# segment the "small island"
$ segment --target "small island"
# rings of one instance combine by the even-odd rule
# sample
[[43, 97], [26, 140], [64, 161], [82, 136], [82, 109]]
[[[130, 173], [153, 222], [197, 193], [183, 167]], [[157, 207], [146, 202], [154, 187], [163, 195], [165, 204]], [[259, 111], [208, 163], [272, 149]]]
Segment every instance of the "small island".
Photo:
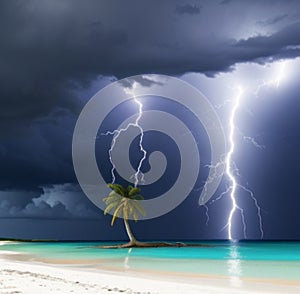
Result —
[[140, 200], [144, 200], [144, 198], [141, 194], [141, 189], [138, 187], [134, 187], [128, 184], [127, 188], [119, 184], [109, 183], [108, 187], [112, 189], [108, 196], [103, 199], [107, 206], [104, 212], [105, 215], [109, 213], [110, 211], [114, 211], [112, 215], [111, 226], [113, 226], [115, 221], [118, 217], [123, 218], [126, 231], [129, 238], [129, 242], [124, 244], [95, 246], [94, 247], [98, 248], [107, 249], [130, 248], [137, 247], [141, 248], [172, 247], [211, 247], [211, 245], [196, 244], [188, 244], [181, 242], [170, 243], [168, 242], [142, 242], [137, 240], [132, 231], [128, 220], [132, 217], [136, 223], [138, 220], [139, 214], [146, 216], [146, 211], [139, 202]]

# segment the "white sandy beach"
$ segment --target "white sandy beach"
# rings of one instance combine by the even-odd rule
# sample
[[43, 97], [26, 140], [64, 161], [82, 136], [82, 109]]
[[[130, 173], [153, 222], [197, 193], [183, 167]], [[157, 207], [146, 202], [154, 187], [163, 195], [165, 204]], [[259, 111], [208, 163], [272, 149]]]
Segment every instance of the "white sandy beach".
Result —
[[0, 293], [76, 293], [80, 294], [85, 293], [201, 293], [235, 293], [228, 289], [228, 290], [216, 287], [179, 283], [131, 276], [118, 273], [108, 273], [99, 271], [94, 272], [70, 268], [55, 267], [51, 266], [3, 260], [0, 260]]
[[153, 276], [147, 277], [128, 275], [117, 273], [110, 273], [102, 271], [94, 271], [41, 264], [31, 264], [28, 262], [20, 262], [1, 259], [0, 270], [0, 293], [6, 294], [21, 293], [76, 293], [80, 294], [85, 293], [299, 293], [300, 286], [275, 283], [265, 283], [245, 282], [240, 286], [232, 284], [230, 281], [215, 279], [198, 279], [196, 285], [195, 281], [190, 282], [163, 280]]
[[186, 293], [190, 294], [199, 293], [300, 293], [300, 281], [274, 280], [260, 280], [240, 279], [236, 277], [205, 276], [197, 275], [193, 276], [163, 273], [159, 274], [159, 270], [155, 273], [149, 271], [129, 272], [113, 270], [108, 271], [87, 266], [72, 264], [51, 264], [39, 262], [33, 262], [24, 257], [22, 262], [22, 255], [15, 254], [11, 252], [0, 251], [0, 293], [12, 294], [21, 293], [32, 294], [36, 293], [40, 294], [55, 293], [79, 293], [77, 294], [89, 293]]

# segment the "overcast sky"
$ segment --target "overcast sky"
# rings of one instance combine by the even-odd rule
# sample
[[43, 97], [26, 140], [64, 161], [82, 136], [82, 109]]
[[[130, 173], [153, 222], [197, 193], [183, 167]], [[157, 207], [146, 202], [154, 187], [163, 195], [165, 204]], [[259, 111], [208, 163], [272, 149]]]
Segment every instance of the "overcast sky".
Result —
[[[113, 230], [109, 225], [109, 217], [104, 218], [102, 211], [92, 204], [80, 189], [73, 169], [72, 158], [72, 137], [75, 124], [81, 110], [89, 99], [102, 88], [114, 81], [131, 75], [155, 73], [176, 76], [190, 83], [204, 93], [214, 106], [222, 122], [227, 135], [229, 117], [239, 84], [245, 88], [242, 104], [236, 119], [239, 129], [236, 141], [238, 145], [234, 158], [241, 175], [239, 179], [246, 187], [252, 189], [261, 207], [265, 239], [300, 239], [298, 211], [300, 207], [298, 182], [300, 158], [300, 115], [299, 79], [300, 69], [300, 2], [293, 0], [240, 1], [234, 0], [198, 1], [142, 1], [138, 0], [126, 1], [118, 0], [108, 1], [30, 0], [26, 1], [2, 0], [0, 6], [0, 237], [80, 239], [121, 239], [125, 237], [121, 220]], [[228, 196], [208, 205], [210, 221], [206, 224], [206, 208], [198, 206], [197, 195], [192, 194], [177, 209], [158, 219], [140, 222], [134, 226], [138, 237], [151, 239], [176, 238], [210, 239], [227, 237], [226, 224], [230, 206]], [[251, 238], [259, 238], [258, 221], [253, 203], [243, 191], [239, 191], [238, 196], [248, 224], [247, 235]], [[241, 220], [238, 215], [235, 220], [235, 236], [242, 238]], [[217, 198], [228, 185], [226, 177], [213, 199]], [[256, 148], [251, 142], [250, 136], [263, 148]], [[276, 80], [280, 75], [280, 84], [267, 82]], [[281, 67], [282, 60], [286, 66]]]

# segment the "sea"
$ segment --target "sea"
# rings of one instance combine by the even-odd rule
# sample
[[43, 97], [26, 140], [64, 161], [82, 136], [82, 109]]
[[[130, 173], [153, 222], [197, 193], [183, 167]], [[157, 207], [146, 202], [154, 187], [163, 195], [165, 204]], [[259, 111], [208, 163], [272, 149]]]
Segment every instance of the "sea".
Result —
[[161, 274], [175, 274], [191, 276], [212, 276], [237, 278], [272, 280], [282, 280], [300, 283], [300, 242], [286, 242], [242, 241], [238, 242], [222, 241], [203, 241], [198, 244], [210, 245], [206, 247], [183, 247], [108, 249], [97, 248], [108, 243], [104, 242], [1, 242], [0, 252], [17, 253], [28, 261], [43, 262], [64, 265], [68, 265], [112, 271], [140, 271]]

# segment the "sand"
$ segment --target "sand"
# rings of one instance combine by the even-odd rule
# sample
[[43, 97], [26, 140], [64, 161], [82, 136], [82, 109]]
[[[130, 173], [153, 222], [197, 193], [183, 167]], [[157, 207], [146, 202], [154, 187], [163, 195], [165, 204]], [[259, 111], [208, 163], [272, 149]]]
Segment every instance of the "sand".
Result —
[[66, 265], [58, 264], [50, 264], [39, 262], [32, 262], [28, 260], [22, 261], [14, 255], [1, 251], [0, 258], [0, 294], [26, 293], [30, 294], [67, 293], [82, 294], [87, 293], [91, 294], [96, 293], [171, 293], [186, 293], [190, 294], [197, 293], [292, 293], [300, 293], [300, 283], [296, 282], [272, 280], [250, 280], [233, 277], [228, 278], [216, 276], [183, 276], [171, 274], [162, 274], [144, 271], [134, 272], [106, 271], [89, 267], [79, 267], [73, 264]]
[[[123, 275], [119, 273], [108, 273], [101, 271], [96, 272], [85, 270], [40, 264], [30, 264], [28, 263], [3, 260], [0, 260], [0, 293], [76, 293], [80, 294], [87, 293], [175, 293], [211, 293], [218, 288], [197, 285], [164, 281], [148, 278], [136, 277], [127, 275]], [[227, 291], [223, 293], [232, 293], [232, 291]]]

